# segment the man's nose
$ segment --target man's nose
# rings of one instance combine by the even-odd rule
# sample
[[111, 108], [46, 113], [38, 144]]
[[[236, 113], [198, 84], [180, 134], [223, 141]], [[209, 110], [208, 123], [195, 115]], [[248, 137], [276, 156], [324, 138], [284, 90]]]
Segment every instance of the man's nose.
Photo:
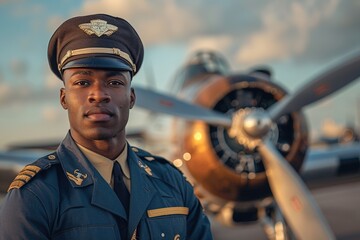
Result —
[[98, 85], [94, 85], [91, 90], [88, 97], [89, 102], [93, 103], [94, 102], [99, 102], [97, 103], [106, 102], [106, 103], [108, 102], [112, 99], [111, 98], [108, 92], [107, 92], [105, 87], [103, 86]]

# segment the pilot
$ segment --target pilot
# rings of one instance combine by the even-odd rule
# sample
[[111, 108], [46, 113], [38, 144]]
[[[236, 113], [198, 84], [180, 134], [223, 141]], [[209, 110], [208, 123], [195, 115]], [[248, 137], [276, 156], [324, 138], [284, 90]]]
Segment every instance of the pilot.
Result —
[[139, 70], [143, 59], [144, 49], [140, 38], [132, 26], [124, 19], [103, 14], [97, 14], [71, 18], [60, 25], [51, 38], [48, 47], [48, 60], [51, 69], [57, 77], [63, 81], [64, 87], [60, 89], [60, 103], [67, 112], [70, 126], [70, 130], [55, 152], [45, 156], [28, 165], [19, 173], [10, 186], [0, 210], [0, 239], [68, 239], [88, 239], [172, 239], [212, 239], [209, 222], [191, 186], [177, 169], [164, 159], [132, 146], [127, 142], [125, 132], [130, 110], [135, 105], [136, 95], [131, 85], [132, 78]]

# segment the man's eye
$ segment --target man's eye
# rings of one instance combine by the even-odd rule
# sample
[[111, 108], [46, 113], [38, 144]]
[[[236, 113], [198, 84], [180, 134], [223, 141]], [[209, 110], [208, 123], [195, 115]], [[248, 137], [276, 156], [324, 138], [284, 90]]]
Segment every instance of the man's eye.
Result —
[[75, 84], [75, 85], [84, 86], [88, 86], [89, 84], [89, 82], [85, 80], [78, 80], [80, 81], [76, 81]]
[[124, 84], [120, 81], [118, 80], [111, 80], [110, 82], [109, 80], [109, 85], [114, 86], [119, 86]]

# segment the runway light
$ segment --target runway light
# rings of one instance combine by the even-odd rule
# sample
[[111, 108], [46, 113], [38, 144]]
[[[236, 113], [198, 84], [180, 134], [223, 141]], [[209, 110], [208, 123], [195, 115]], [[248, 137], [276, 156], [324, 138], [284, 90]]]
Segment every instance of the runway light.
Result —
[[252, 172], [251, 171], [248, 175], [248, 179], [255, 179], [256, 175], [256, 173]]
[[177, 167], [178, 168], [179, 168], [183, 165], [183, 161], [180, 159], [176, 159], [173, 161], [173, 165]]
[[281, 146], [281, 150], [287, 152], [290, 150], [290, 145], [286, 143], [287, 144], [282, 144]]
[[187, 152], [183, 154], [183, 158], [186, 162], [187, 161], [191, 160], [191, 154]]
[[282, 222], [277, 222], [275, 225], [275, 229], [276, 235], [275, 233], [276, 237], [276, 240], [284, 240], [284, 233], [285, 235], [283, 224]]
[[196, 132], [194, 135], [194, 139], [197, 141], [200, 141], [202, 138], [202, 134], [200, 132]]

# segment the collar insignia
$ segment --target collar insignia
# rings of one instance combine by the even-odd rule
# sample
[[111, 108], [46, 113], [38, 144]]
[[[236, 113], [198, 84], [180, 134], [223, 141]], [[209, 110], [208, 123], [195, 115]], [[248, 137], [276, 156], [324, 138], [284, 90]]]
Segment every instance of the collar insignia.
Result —
[[76, 185], [81, 186], [81, 185], [83, 181], [83, 180], [87, 178], [87, 174], [83, 174], [79, 172], [79, 169], [77, 169], [73, 171], [75, 175], [74, 175], [68, 172], [66, 172], [67, 176], [68, 176], [69, 180], [73, 181]]
[[144, 169], [148, 175], [152, 176], [152, 172], [150, 168], [145, 164], [141, 161], [139, 159], [138, 163], [139, 167]]
[[86, 33], [89, 35], [95, 34], [96, 36], [100, 37], [103, 35], [111, 36], [114, 32], [118, 30], [118, 27], [115, 26], [110, 24], [107, 24], [107, 21], [106, 21], [98, 19], [95, 20], [91, 20], [90, 23], [88, 23], [80, 24], [79, 27], [81, 29]]

